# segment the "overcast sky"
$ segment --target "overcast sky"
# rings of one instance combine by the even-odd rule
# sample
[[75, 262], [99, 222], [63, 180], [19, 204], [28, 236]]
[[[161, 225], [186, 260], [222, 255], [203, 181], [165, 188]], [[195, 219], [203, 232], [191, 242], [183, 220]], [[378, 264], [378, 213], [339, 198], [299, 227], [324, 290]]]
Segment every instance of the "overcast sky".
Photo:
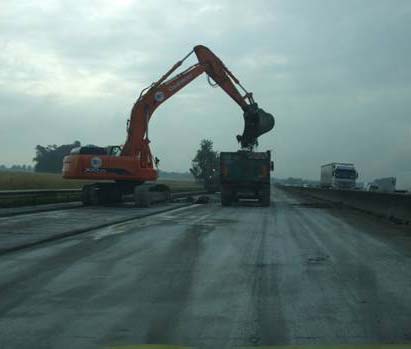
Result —
[[[97, 1], [33, 1], [1, 0], [0, 5], [0, 127], [1, 164], [31, 163], [35, 145], [71, 143], [76, 140], [99, 145], [122, 144], [125, 140], [126, 122], [131, 108], [141, 89], [157, 79], [172, 65], [198, 44], [206, 45], [215, 52], [254, 95], [261, 108], [275, 115], [276, 125], [273, 131], [260, 138], [260, 150], [273, 149], [278, 177], [292, 176], [318, 179], [320, 164], [333, 161], [355, 162], [363, 180], [411, 172], [411, 1], [346, 0], [298, 1], [224, 1], [220, 0], [140, 1], [125, 0]], [[242, 111], [220, 88], [210, 88], [204, 75], [200, 77], [156, 110], [150, 124], [150, 136], [153, 153], [160, 158], [162, 170], [187, 171], [201, 138], [211, 138], [219, 151], [236, 151], [238, 147], [235, 137], [243, 128]], [[194, 55], [185, 67], [196, 62]]]

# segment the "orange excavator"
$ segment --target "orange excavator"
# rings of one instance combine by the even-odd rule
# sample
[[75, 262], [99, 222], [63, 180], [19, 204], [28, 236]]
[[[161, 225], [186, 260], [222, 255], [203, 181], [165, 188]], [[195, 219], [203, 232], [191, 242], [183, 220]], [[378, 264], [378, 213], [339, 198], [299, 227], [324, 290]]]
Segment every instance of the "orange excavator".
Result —
[[[73, 149], [70, 154], [63, 159], [63, 177], [69, 179], [82, 179], [102, 181], [98, 183], [84, 186], [82, 192], [82, 201], [86, 205], [115, 202], [121, 201], [122, 195], [134, 193], [137, 202], [145, 206], [150, 201], [147, 197], [147, 186], [140, 186], [147, 181], [154, 181], [159, 177], [156, 168], [157, 157], [153, 159], [149, 146], [148, 125], [153, 112], [164, 102], [203, 73], [206, 73], [210, 84], [219, 86], [243, 109], [244, 125], [243, 134], [236, 137], [243, 149], [250, 151], [257, 145], [257, 138], [272, 129], [274, 125], [274, 119], [272, 115], [263, 111], [254, 100], [252, 93], [248, 92], [215, 54], [205, 46], [198, 45], [157, 81], [141, 91], [140, 95], [133, 107], [127, 127], [127, 139], [124, 146], [99, 147], [91, 145]], [[197, 56], [198, 62], [174, 77], [170, 77], [193, 52]], [[168, 191], [164, 186], [157, 185], [155, 191]], [[243, 91], [244, 95], [239, 92], [236, 85]]]

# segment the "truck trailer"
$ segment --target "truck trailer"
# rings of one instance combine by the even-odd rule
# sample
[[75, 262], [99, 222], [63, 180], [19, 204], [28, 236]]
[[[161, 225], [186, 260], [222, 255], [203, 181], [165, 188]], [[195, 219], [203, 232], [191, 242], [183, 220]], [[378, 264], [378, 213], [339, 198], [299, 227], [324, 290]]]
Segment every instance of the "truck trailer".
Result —
[[355, 189], [356, 184], [356, 180], [358, 177], [358, 173], [356, 170], [354, 165], [350, 163], [338, 163], [334, 162], [321, 166], [321, 171], [320, 186], [323, 188], [346, 189]]
[[243, 199], [252, 199], [257, 200], [263, 206], [270, 206], [270, 173], [273, 169], [273, 164], [270, 151], [262, 152], [257, 152], [240, 150], [236, 152], [220, 152], [220, 179], [221, 201], [222, 206], [229, 206], [234, 202]]

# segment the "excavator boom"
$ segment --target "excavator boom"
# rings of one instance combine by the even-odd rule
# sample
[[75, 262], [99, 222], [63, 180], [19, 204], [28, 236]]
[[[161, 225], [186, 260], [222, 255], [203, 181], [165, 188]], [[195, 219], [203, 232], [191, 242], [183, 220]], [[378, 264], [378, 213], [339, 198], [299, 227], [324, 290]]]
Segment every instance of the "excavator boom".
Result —
[[[257, 138], [260, 134], [270, 131], [259, 132], [261, 128], [260, 119], [263, 114], [254, 101], [252, 94], [246, 90], [218, 57], [210, 50], [206, 46], [198, 45], [181, 60], [176, 63], [173, 67], [156, 82], [149, 87], [143, 90], [132, 109], [128, 129], [128, 136], [122, 152], [123, 156], [134, 156], [147, 151], [148, 141], [147, 133], [149, 121], [154, 111], [164, 102], [204, 72], [212, 79], [242, 108], [244, 113], [245, 127], [243, 135], [238, 137], [243, 148], [252, 148], [256, 143]], [[178, 69], [183, 63], [194, 51], [199, 62], [172, 78], [168, 79], [174, 71]], [[239, 92], [235, 85], [236, 83], [244, 93], [244, 96]], [[274, 120], [271, 115], [267, 118]]]

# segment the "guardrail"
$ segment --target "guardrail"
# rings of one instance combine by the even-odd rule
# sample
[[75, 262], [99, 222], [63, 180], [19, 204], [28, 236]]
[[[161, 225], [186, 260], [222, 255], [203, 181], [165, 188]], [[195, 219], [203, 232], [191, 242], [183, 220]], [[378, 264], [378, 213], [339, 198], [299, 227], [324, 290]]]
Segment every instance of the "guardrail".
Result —
[[[34, 205], [52, 203], [62, 202], [79, 201], [80, 199], [81, 189], [35, 189], [31, 190], [0, 190], [0, 207], [8, 207], [28, 205]], [[187, 191], [183, 192], [172, 192], [170, 196], [174, 199], [192, 195], [198, 195], [205, 194], [205, 191]]]
[[284, 190], [291, 193], [302, 195], [311, 196], [311, 197], [336, 203], [340, 203], [346, 206], [354, 208], [375, 215], [375, 216], [387, 218], [394, 222], [398, 223], [411, 224], [411, 195], [396, 193], [386, 193], [372, 192], [353, 190], [341, 190], [304, 187], [280, 186]]

